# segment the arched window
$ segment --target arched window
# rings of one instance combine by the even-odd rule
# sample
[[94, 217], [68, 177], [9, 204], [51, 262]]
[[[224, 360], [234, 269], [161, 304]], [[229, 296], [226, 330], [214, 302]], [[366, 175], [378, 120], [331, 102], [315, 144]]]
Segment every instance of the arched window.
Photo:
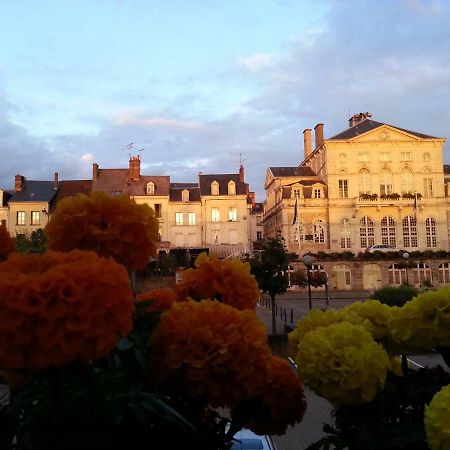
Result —
[[414, 193], [414, 187], [413, 174], [411, 170], [412, 169], [406, 168], [402, 170], [400, 180], [401, 178], [401, 192], [402, 194], [409, 193]]
[[391, 285], [398, 285], [398, 286], [405, 282], [406, 282], [406, 277], [405, 270], [407, 269], [401, 269], [398, 264], [393, 264], [388, 267], [388, 271], [389, 283]]
[[429, 247], [437, 247], [436, 221], [432, 218], [426, 218], [425, 222], [426, 238], [426, 246]]
[[350, 249], [351, 247], [351, 226], [350, 221], [348, 218], [344, 218], [341, 220], [340, 227], [340, 247], [343, 249]]
[[413, 273], [413, 284], [417, 284], [419, 285], [425, 281], [426, 280], [430, 282], [432, 284], [433, 280], [432, 277], [432, 273], [431, 266], [426, 263], [420, 262], [416, 264], [412, 271]]
[[333, 281], [332, 285], [335, 289], [342, 290], [351, 290], [351, 269], [348, 265], [344, 264], [338, 264], [333, 267]]
[[232, 180], [231, 179], [228, 183], [228, 195], [236, 195], [236, 185], [234, 181]]
[[147, 195], [153, 195], [155, 192], [155, 184], [152, 182], [148, 182], [147, 185], [146, 189]]
[[189, 202], [189, 190], [185, 189], [182, 192], [182, 202]]
[[393, 191], [392, 172], [388, 169], [384, 169], [380, 174], [380, 195], [389, 195], [393, 193]]
[[219, 183], [217, 181], [213, 181], [211, 184], [211, 195], [219, 195]]
[[325, 241], [325, 229], [324, 224], [322, 220], [318, 220], [314, 223], [313, 228], [313, 230], [314, 242], [319, 243], [324, 243]]
[[292, 226], [291, 241], [297, 243], [302, 243], [304, 240], [304, 225], [302, 220], [301, 220], [296, 223], [296, 224]]
[[439, 283], [441, 284], [445, 284], [450, 283], [450, 263], [443, 263], [439, 265]]
[[374, 237], [374, 224], [373, 220], [369, 217], [366, 216], [360, 219], [360, 247], [365, 248], [369, 247], [375, 244]]
[[395, 248], [397, 247], [396, 242], [396, 226], [394, 218], [389, 216], [387, 216], [382, 218], [381, 223], [381, 234], [382, 244], [388, 244]]
[[403, 246], [409, 248], [414, 248], [418, 247], [417, 228], [416, 218], [412, 216], [408, 216], [403, 219], [402, 223], [403, 233]]
[[358, 175], [359, 185], [359, 194], [370, 194], [372, 193], [371, 180], [371, 175], [368, 169], [364, 168], [360, 170]]

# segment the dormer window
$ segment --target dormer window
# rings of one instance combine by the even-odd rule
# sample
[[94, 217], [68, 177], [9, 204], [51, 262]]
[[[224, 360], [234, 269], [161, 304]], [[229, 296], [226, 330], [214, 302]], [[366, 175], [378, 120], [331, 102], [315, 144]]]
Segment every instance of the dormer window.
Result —
[[189, 202], [189, 190], [185, 189], [182, 192], [182, 202]]
[[147, 182], [147, 187], [146, 189], [147, 195], [153, 195], [155, 192], [155, 186], [153, 182], [149, 182], [148, 184]]
[[211, 195], [219, 195], [219, 183], [217, 181], [213, 181], [211, 184]]
[[228, 195], [236, 195], [236, 185], [234, 181], [232, 180], [230, 180], [228, 184]]

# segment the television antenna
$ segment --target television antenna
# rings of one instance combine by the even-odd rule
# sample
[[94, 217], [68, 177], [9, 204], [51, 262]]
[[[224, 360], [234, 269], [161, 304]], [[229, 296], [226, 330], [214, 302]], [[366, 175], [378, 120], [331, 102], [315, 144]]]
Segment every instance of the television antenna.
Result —
[[130, 143], [126, 145], [125, 144], [125, 149], [128, 150], [129, 156], [130, 159], [131, 157], [131, 153], [134, 143], [132, 143], [134, 142]]
[[141, 152], [145, 150], [146, 149], [142, 148], [138, 150], [139, 154], [138, 157], [139, 155], [139, 160], [140, 158]]

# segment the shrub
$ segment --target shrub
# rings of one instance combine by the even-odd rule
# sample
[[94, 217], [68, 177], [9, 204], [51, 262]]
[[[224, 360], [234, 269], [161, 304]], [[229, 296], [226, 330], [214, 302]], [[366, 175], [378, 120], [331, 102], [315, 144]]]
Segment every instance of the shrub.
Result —
[[418, 290], [409, 285], [404, 285], [399, 287], [384, 287], [377, 290], [371, 295], [371, 299], [379, 300], [380, 302], [390, 306], [402, 306], [413, 298], [418, 295]]

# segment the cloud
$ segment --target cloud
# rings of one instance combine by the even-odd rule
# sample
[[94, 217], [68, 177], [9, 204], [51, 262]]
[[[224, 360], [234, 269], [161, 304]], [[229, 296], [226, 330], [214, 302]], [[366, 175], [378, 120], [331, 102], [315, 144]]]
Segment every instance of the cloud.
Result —
[[146, 119], [142, 118], [138, 118], [133, 116], [124, 115], [120, 115], [116, 120], [116, 124], [121, 126], [124, 125], [137, 125], [145, 127], [166, 127], [170, 128], [193, 129], [199, 129], [203, 128], [203, 125], [197, 122], [159, 117], [155, 117]]
[[244, 57], [239, 58], [238, 62], [240, 66], [251, 72], [258, 72], [267, 68], [271, 66], [273, 62], [272, 57], [268, 54], [258, 53], [260, 54], [255, 54], [250, 56]]

